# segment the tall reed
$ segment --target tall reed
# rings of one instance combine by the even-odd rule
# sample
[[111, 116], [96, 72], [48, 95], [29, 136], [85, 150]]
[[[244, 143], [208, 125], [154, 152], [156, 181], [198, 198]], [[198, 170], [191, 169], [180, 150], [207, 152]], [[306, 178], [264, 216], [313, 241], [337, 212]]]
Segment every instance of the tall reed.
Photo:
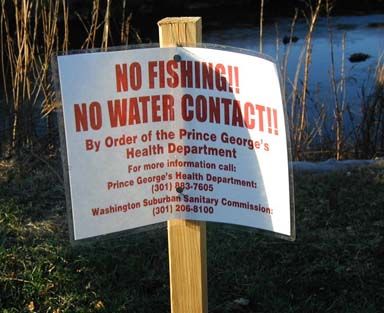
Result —
[[64, 27], [68, 27], [68, 8], [65, 0], [54, 0], [50, 1], [38, 0], [34, 1], [28, 0], [16, 0], [8, 1], [2, 0], [1, 5], [0, 33], [1, 39], [1, 75], [3, 90], [5, 97], [5, 114], [8, 120], [8, 129], [10, 140], [10, 149], [15, 150], [19, 147], [32, 145], [35, 139], [39, 117], [36, 113], [41, 108], [45, 109], [53, 104], [53, 87], [51, 82], [49, 69], [52, 56], [61, 48], [66, 49], [68, 38], [68, 32], [64, 30], [64, 38], [59, 38], [59, 12], [63, 12], [63, 19]]
[[333, 8], [333, 2], [326, 0], [326, 15], [329, 39], [330, 43], [330, 55], [331, 59], [330, 80], [331, 86], [334, 105], [335, 148], [335, 156], [337, 160], [341, 160], [343, 157], [343, 151], [345, 143], [344, 130], [344, 114], [347, 109], [346, 106], [346, 88], [345, 65], [346, 33], [343, 32], [341, 45], [342, 49], [341, 58], [340, 77], [339, 81], [336, 77], [335, 57], [334, 48], [334, 32], [332, 23], [331, 12]]
[[[2, 98], [0, 104], [0, 156], [9, 146], [13, 152], [26, 147], [31, 147], [40, 142], [38, 126], [42, 124], [42, 117], [50, 130], [54, 124], [53, 113], [57, 107], [50, 69], [50, 60], [56, 53], [65, 53], [74, 48], [89, 49], [100, 48], [106, 51], [111, 44], [128, 44], [132, 38], [137, 44], [142, 42], [139, 34], [131, 24], [133, 12], [127, 12], [129, 2], [125, 0], [119, 2], [94, 0], [86, 2], [91, 6], [77, 16], [84, 29], [83, 35], [76, 29], [79, 46], [70, 46], [70, 18], [72, 23], [76, 14], [69, 6], [67, 0], [0, 0], [0, 86]], [[284, 57], [280, 60], [282, 76], [282, 89], [288, 105], [290, 130], [295, 159], [304, 159], [309, 150], [316, 149], [320, 138], [324, 145], [323, 152], [327, 149], [328, 156], [333, 155], [339, 160], [347, 155], [348, 149], [354, 148], [358, 157], [368, 157], [384, 154], [384, 111], [383, 90], [384, 72], [382, 58], [377, 66], [376, 77], [377, 83], [373, 91], [362, 87], [360, 104], [363, 117], [361, 121], [355, 120], [346, 100], [345, 52], [341, 57], [341, 68], [336, 68], [333, 47], [334, 40], [332, 27], [329, 22], [329, 33], [331, 61], [330, 78], [332, 97], [325, 103], [311, 96], [308, 89], [311, 68], [313, 35], [321, 10], [325, 3], [326, 13], [330, 15], [333, 0], [307, 0], [308, 10], [302, 14], [307, 18], [308, 27], [302, 51], [297, 63], [295, 76], [290, 80], [287, 70], [292, 41], [286, 45]], [[260, 15], [259, 50], [263, 51], [264, 0], [260, 0]], [[351, 135], [345, 132], [345, 118], [348, 113], [354, 125]], [[294, 38], [295, 26], [300, 12], [296, 10], [290, 28], [290, 39]], [[333, 128], [331, 134], [327, 133], [325, 119], [332, 119]], [[318, 115], [314, 117], [308, 115], [309, 106], [314, 107], [318, 110]], [[330, 104], [333, 108], [333, 116], [327, 115], [327, 108]], [[342, 38], [342, 50], [345, 51], [346, 37]], [[4, 144], [5, 137], [9, 137], [9, 145]]]
[[110, 20], [110, 10], [111, 0], [107, 0], [107, 4], [105, 12], [104, 21], [103, 34], [101, 47], [105, 52], [108, 48], [108, 43], [110, 27], [109, 28]]
[[362, 119], [359, 127], [360, 133], [357, 139], [357, 149], [360, 153], [360, 157], [369, 158], [379, 156], [384, 154], [384, 55], [381, 55], [377, 64], [375, 72], [375, 84], [373, 88], [373, 91], [367, 94], [364, 88], [361, 89], [362, 95], [361, 100], [362, 98]]
[[[38, 140], [39, 127], [43, 124], [42, 118], [46, 118], [48, 133], [53, 126], [54, 120], [52, 113], [56, 108], [55, 93], [50, 68], [50, 63], [53, 56], [62, 53], [67, 53], [70, 48], [70, 24], [69, 19], [74, 17], [76, 13], [69, 16], [70, 12], [67, 0], [1, 0], [0, 25], [0, 86], [3, 96], [0, 120], [1, 118], [4, 130], [0, 128], [0, 139], [9, 137], [8, 153], [16, 152], [25, 147], [32, 147]], [[106, 51], [112, 39], [111, 23], [112, 19], [112, 0], [107, 0], [105, 4], [99, 0], [93, 0], [89, 24], [87, 16], [84, 20], [81, 14], [77, 14], [87, 34], [82, 40], [81, 49], [101, 48]], [[123, 1], [121, 26], [119, 42], [128, 43], [130, 32], [138, 39], [138, 34], [130, 28], [131, 14], [126, 17], [126, 1]], [[4, 149], [4, 145], [0, 145], [0, 157]]]
[[322, 5], [322, 0], [317, 0], [314, 6], [310, 2], [306, 2], [308, 6], [310, 14], [309, 19], [304, 11], [303, 14], [307, 19], [308, 25], [308, 30], [305, 39], [305, 43], [296, 64], [296, 70], [292, 81], [288, 74], [288, 61], [290, 56], [291, 48], [293, 41], [296, 22], [299, 16], [299, 10], [295, 8], [295, 13], [291, 23], [289, 37], [283, 57], [280, 65], [282, 76], [282, 92], [285, 97], [285, 102], [289, 105], [288, 109], [289, 117], [289, 123], [294, 159], [302, 159], [306, 149], [314, 138], [316, 134], [322, 126], [324, 115], [319, 115], [319, 118], [312, 123], [315, 127], [310, 128], [307, 114], [308, 108], [308, 94], [309, 76], [312, 53], [312, 38]]
[[307, 122], [307, 94], [309, 79], [309, 71], [311, 62], [312, 52], [312, 38], [316, 23], [319, 16], [321, 5], [322, 7], [322, 0], [317, 0], [317, 4], [313, 7], [311, 3], [307, 3], [310, 10], [310, 16], [308, 20], [308, 29], [305, 41], [305, 56], [304, 65], [303, 84], [300, 102], [299, 115], [299, 123], [297, 131], [295, 132], [295, 136], [294, 141], [296, 145], [296, 152], [298, 157], [302, 157], [301, 156], [304, 146], [308, 141], [310, 139], [306, 132]]
[[263, 53], [263, 25], [264, 7], [264, 0], [260, 0], [260, 10], [259, 27], [259, 52], [262, 53]]

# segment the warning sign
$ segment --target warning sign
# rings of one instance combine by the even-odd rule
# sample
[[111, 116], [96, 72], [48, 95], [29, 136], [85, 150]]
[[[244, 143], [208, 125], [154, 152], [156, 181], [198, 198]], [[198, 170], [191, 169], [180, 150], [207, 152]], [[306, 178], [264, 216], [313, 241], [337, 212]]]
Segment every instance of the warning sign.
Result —
[[276, 65], [267, 59], [247, 54], [204, 48], [151, 48], [59, 56], [57, 60], [65, 130], [65, 138], [74, 239], [78, 240], [139, 227], [177, 218], [228, 223], [249, 226], [291, 236], [290, 192], [285, 117]]

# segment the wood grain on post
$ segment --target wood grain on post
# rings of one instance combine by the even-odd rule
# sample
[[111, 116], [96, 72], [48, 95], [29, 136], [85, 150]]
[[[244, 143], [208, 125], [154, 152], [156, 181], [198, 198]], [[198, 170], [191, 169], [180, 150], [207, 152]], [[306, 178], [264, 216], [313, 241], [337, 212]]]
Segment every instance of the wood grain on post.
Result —
[[[173, 220], [168, 222], [168, 239], [170, 282], [171, 313], [208, 313], [207, 286], [206, 245], [206, 226], [205, 222], [190, 221], [184, 220]], [[177, 17], [163, 19], [158, 22], [160, 47], [171, 47], [185, 45], [192, 46], [202, 41], [202, 22], [200, 17]]]
[[162, 19], [158, 22], [159, 30], [159, 39], [160, 47], [172, 47], [181, 45], [185, 44], [194, 46], [197, 43], [201, 43], [202, 39], [202, 21], [201, 17], [175, 17], [169, 18], [170, 17]]

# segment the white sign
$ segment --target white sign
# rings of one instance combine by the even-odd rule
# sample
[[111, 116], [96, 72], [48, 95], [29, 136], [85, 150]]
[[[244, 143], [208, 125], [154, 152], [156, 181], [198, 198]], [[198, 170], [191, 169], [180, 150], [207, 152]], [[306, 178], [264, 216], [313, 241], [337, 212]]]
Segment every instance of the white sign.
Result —
[[276, 64], [266, 59], [246, 54], [203, 48], [185, 48], [152, 48], [59, 56], [58, 65], [64, 120], [74, 239], [78, 240], [153, 224], [176, 218], [227, 223], [254, 227], [292, 237], [291, 228], [290, 191], [285, 119]]

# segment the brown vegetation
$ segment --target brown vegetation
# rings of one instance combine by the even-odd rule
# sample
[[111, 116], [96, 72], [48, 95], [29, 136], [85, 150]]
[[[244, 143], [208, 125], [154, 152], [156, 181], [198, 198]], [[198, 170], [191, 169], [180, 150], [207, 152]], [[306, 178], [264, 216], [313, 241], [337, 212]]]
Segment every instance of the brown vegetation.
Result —
[[[1, 94], [5, 96], [0, 100], [1, 110], [0, 138], [2, 143], [0, 147], [0, 155], [7, 155], [20, 152], [24, 148], [31, 149], [37, 145], [41, 145], [46, 137], [52, 137], [55, 121], [53, 114], [57, 106], [55, 94], [54, 81], [51, 70], [51, 59], [58, 54], [67, 53], [70, 46], [70, 19], [78, 18], [85, 31], [85, 36], [82, 40], [81, 49], [100, 48], [106, 50], [112, 39], [110, 26], [111, 20], [111, 1], [108, 0], [104, 6], [100, 0], [92, 0], [91, 18], [84, 18], [78, 13], [70, 13], [67, 0], [54, 0], [50, 1], [40, 0], [1, 0], [0, 23], [0, 52]], [[126, 1], [122, 1], [121, 39], [118, 43], [128, 44], [128, 37], [130, 32], [135, 32], [129, 26], [131, 16], [125, 17]], [[48, 138], [48, 143], [52, 143], [52, 138]], [[38, 136], [39, 131], [44, 136]]]
[[[126, 0], [112, 6], [112, 1], [95, 0], [82, 2], [88, 8], [77, 11], [69, 7], [68, 0], [0, 0], [0, 89], [3, 96], [0, 100], [0, 156], [16, 154], [26, 148], [30, 150], [36, 147], [51, 147], [57, 140], [55, 111], [56, 105], [54, 82], [50, 69], [52, 56], [62, 53], [67, 53], [69, 49], [89, 49], [100, 48], [106, 51], [109, 45], [127, 45], [132, 39], [136, 43], [142, 42], [140, 37], [131, 24], [132, 16]], [[350, 157], [368, 158], [383, 155], [384, 149], [383, 67], [382, 60], [377, 61], [377, 84], [373, 91], [362, 87], [360, 108], [363, 115], [362, 121], [355, 122], [352, 133], [346, 133], [344, 117], [350, 113], [350, 104], [346, 103], [346, 96], [344, 68], [345, 56], [343, 52], [341, 69], [335, 68], [333, 50], [331, 52], [332, 60], [330, 76], [333, 93], [329, 103], [320, 103], [308, 96], [309, 76], [312, 58], [312, 37], [320, 14], [325, 11], [329, 19], [335, 1], [326, 0], [306, 1], [306, 9], [297, 10], [293, 18], [289, 38], [293, 38], [286, 42], [285, 55], [281, 62], [282, 86], [289, 113], [289, 123], [294, 159], [300, 159], [332, 157], [339, 159]], [[293, 81], [288, 78], [287, 72], [288, 60], [294, 36], [295, 23], [299, 16], [305, 16], [309, 25], [302, 52]], [[264, 1], [260, 1], [260, 50], [262, 51], [263, 39]], [[332, 137], [324, 138], [325, 120], [333, 120]], [[312, 106], [318, 106], [318, 117], [308, 117], [308, 109]], [[329, 41], [333, 47], [333, 28], [329, 22]], [[332, 117], [326, 111], [330, 107], [334, 108]], [[338, 82], [335, 78], [338, 70], [341, 78]], [[76, 27], [75, 33], [69, 28]]]

